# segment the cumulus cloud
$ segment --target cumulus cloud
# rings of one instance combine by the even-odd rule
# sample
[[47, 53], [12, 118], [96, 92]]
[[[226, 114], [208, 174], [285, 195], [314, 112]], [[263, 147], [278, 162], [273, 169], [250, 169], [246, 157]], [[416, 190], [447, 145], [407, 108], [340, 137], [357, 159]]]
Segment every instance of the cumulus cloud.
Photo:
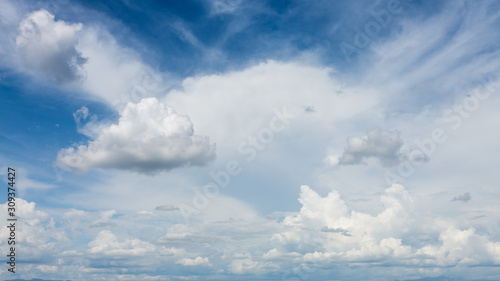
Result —
[[[379, 129], [369, 130], [365, 135], [358, 137], [350, 137], [347, 141], [347, 146], [344, 151], [343, 155], [338, 158], [338, 165], [352, 165], [361, 164], [368, 158], [377, 158], [383, 166], [393, 166], [399, 163], [400, 154], [400, 150], [403, 144], [398, 131], [386, 131]], [[327, 162], [332, 163], [336, 163], [329, 157]]]
[[99, 233], [95, 239], [88, 244], [88, 251], [93, 254], [96, 254], [110, 256], [140, 256], [152, 252], [156, 250], [155, 246], [149, 243], [138, 239], [134, 239], [130, 240], [128, 239], [123, 242], [119, 242], [118, 238], [109, 230], [104, 230]]
[[50, 273], [57, 272], [58, 268], [58, 266], [41, 265], [38, 265], [36, 268], [45, 273], [52, 272]]
[[259, 271], [260, 271], [261, 264], [250, 257], [235, 257], [231, 262], [228, 267], [229, 272], [236, 274], [244, 274], [252, 272], [255, 273]]
[[[302, 205], [301, 211], [287, 215], [282, 223], [286, 228], [280, 233], [274, 234], [271, 240], [275, 249], [272, 253], [274, 257], [279, 249], [293, 249], [300, 254], [300, 263], [320, 267], [341, 262], [381, 262], [395, 265], [414, 266], [418, 267], [493, 264], [499, 261], [499, 242], [492, 241], [490, 235], [477, 232], [473, 227], [460, 227], [457, 222], [449, 218], [426, 217], [415, 211], [415, 201], [402, 185], [391, 185], [380, 198], [385, 208], [375, 215], [347, 209], [346, 205], [335, 190], [323, 198], [308, 186], [302, 186], [299, 200]], [[271, 250], [266, 255], [271, 255]], [[402, 275], [408, 275], [405, 271]]]
[[180, 264], [186, 266], [201, 266], [199, 265], [206, 266], [212, 266], [210, 263], [209, 259], [206, 257], [201, 257], [199, 256], [193, 259], [185, 258], [178, 261], [175, 263]]
[[[1, 41], [0, 54], [10, 52], [10, 56], [0, 58], [5, 64], [40, 78], [48, 80], [57, 84], [66, 86], [73, 81], [82, 82], [71, 84], [77, 90], [89, 94], [89, 98], [96, 99], [114, 107], [120, 111], [128, 102], [138, 103], [142, 98], [163, 95], [167, 89], [177, 82], [171, 75], [155, 70], [142, 61], [141, 56], [135, 51], [117, 43], [115, 39], [106, 29], [99, 25], [86, 25], [56, 20], [54, 15], [44, 9], [26, 14], [21, 21], [21, 16], [12, 15], [21, 12], [10, 7], [9, 3], [1, 2], [0, 7], [5, 8], [0, 15], [0, 23], [7, 18], [9, 22], [15, 21], [15, 26], [2, 31], [14, 34], [6, 37], [10, 40]], [[15, 41], [11, 47], [9, 41]], [[16, 22], [15, 17], [20, 17]]]
[[[60, 252], [60, 248], [67, 244], [69, 240], [64, 230], [56, 227], [53, 219], [45, 212], [38, 210], [35, 202], [29, 202], [21, 198], [15, 198], [16, 218], [19, 220], [15, 222], [16, 228], [16, 244], [22, 244], [23, 246], [18, 248], [18, 254], [23, 256], [27, 260], [38, 262], [48, 262], [52, 261], [52, 256]], [[10, 229], [4, 226], [0, 230], [0, 243], [7, 246], [7, 238], [10, 237]], [[8, 216], [8, 202], [0, 205], [0, 219], [7, 222]]]
[[[486, 228], [479, 230], [467, 225], [461, 225], [449, 217], [442, 218], [415, 210], [417, 202], [402, 185], [392, 185], [380, 196], [381, 208], [375, 213], [361, 212], [348, 207], [338, 191], [333, 191], [323, 196], [308, 186], [302, 186], [299, 199], [302, 206], [299, 211], [286, 213], [283, 220], [256, 218], [220, 220], [190, 224], [175, 223], [163, 229], [160, 225], [170, 223], [163, 220], [156, 220], [153, 228], [145, 228], [149, 231], [166, 233], [162, 239], [158, 239], [158, 235], [144, 235], [145, 230], [137, 231], [138, 221], [131, 222], [126, 228], [116, 229], [116, 234], [108, 230], [98, 232], [85, 250], [74, 250], [76, 244], [65, 247], [71, 251], [56, 251], [55, 245], [49, 246], [55, 250], [43, 252], [49, 247], [48, 228], [51, 233], [71, 234], [72, 222], [85, 218], [91, 221], [111, 221], [115, 210], [90, 213], [72, 209], [61, 216], [63, 220], [50, 223], [44, 229], [39, 227], [41, 221], [48, 221], [48, 215], [34, 210], [35, 204], [21, 201], [23, 221], [27, 221], [22, 230], [34, 234], [25, 236], [32, 240], [32, 251], [59, 257], [61, 252], [65, 260], [78, 259], [78, 265], [85, 264], [83, 274], [91, 274], [103, 265], [111, 265], [117, 270], [128, 268], [131, 273], [152, 266], [152, 273], [161, 273], [163, 269], [168, 270], [181, 264], [188, 270], [204, 270], [208, 275], [223, 272], [230, 275], [249, 274], [281, 274], [285, 268], [308, 268], [315, 271], [333, 269], [341, 280], [360, 280], [364, 271], [349, 275], [343, 270], [353, 265], [369, 267], [373, 278], [387, 276], [387, 272], [371, 271], [373, 265], [387, 265], [394, 266], [390, 274], [393, 280], [411, 274], [429, 275], [437, 274], [435, 270], [458, 266], [469, 270], [468, 266], [489, 265], [497, 266], [500, 262], [500, 245]], [[66, 269], [67, 263], [59, 264], [46, 262], [47, 267], [38, 268], [50, 271], [55, 265], [59, 271]], [[139, 233], [140, 237], [119, 238], [118, 231], [122, 234], [124, 229], [130, 236]], [[114, 218], [123, 227], [128, 219], [128, 215]], [[435, 271], [430, 273], [421, 272], [424, 267]], [[7, 229], [0, 232], [6, 234]]]
[[147, 98], [136, 104], [128, 103], [125, 109], [120, 112], [120, 118], [117, 124], [99, 127], [94, 140], [89, 141], [88, 145], [82, 145], [61, 150], [58, 154], [57, 161], [61, 167], [83, 172], [93, 168], [110, 168], [136, 171], [146, 173], [150, 173], [167, 170], [186, 165], [204, 165], [215, 158], [215, 145], [209, 143], [208, 138], [194, 134], [193, 124], [187, 116], [177, 114], [173, 108], [160, 102], [155, 98]]
[[[486, 276], [492, 272], [476, 265], [498, 265], [500, 261], [500, 242], [490, 242], [497, 238], [493, 224], [479, 224], [476, 230], [463, 223], [436, 221], [433, 213], [427, 220], [412, 211], [413, 199], [403, 187], [395, 185], [385, 191], [377, 208], [364, 212], [349, 207], [336, 190], [323, 197], [307, 185], [301, 188], [300, 202], [303, 207], [297, 212], [286, 213], [283, 222], [264, 223], [253, 219], [207, 222], [200, 226], [185, 226], [180, 234], [169, 229], [164, 242], [179, 241], [188, 244], [188, 239], [203, 253], [191, 254], [183, 262], [187, 264], [209, 262], [234, 274], [253, 273], [263, 269], [271, 270], [277, 268], [263, 263], [259, 257], [271, 260], [275, 264], [287, 265], [310, 261], [322, 262], [322, 269], [335, 267], [339, 262], [359, 272], [341, 280], [385, 279], [398, 272], [435, 275], [442, 270], [459, 270], [470, 263], [483, 272], [480, 276]], [[267, 120], [266, 112], [272, 112], [273, 107], [281, 108], [284, 103], [296, 102], [296, 108], [309, 113], [295, 123], [303, 122], [303, 128], [320, 128], [322, 134], [335, 134], [336, 130], [323, 130], [338, 116], [348, 116], [364, 111], [375, 103], [376, 95], [356, 96], [354, 91], [347, 89], [345, 95], [329, 95], [335, 84], [325, 69], [307, 68], [293, 64], [267, 63], [236, 73], [186, 79], [183, 90], [166, 96], [167, 104], [174, 100], [187, 108], [179, 112], [188, 112], [198, 126], [203, 123], [206, 131], [219, 131], [220, 139], [234, 138], [238, 142], [252, 132], [249, 128], [259, 129]], [[88, 40], [94, 47], [91, 59], [85, 66], [92, 66], [94, 70], [89, 73], [92, 83], [87, 84], [88, 89], [111, 100], [126, 92], [130, 84], [123, 82], [136, 74], [141, 64], [118, 55], [114, 57], [110, 55], [115, 49], [109, 48], [104, 53], [97, 41]], [[134, 257], [133, 262], [147, 259], [148, 263], [156, 260], [148, 252], [155, 240], [138, 239], [120, 240], [110, 231], [99, 234], [88, 249], [98, 254], [110, 251], [115, 254], [107, 256], [117, 272], [130, 272], [128, 265], [119, 264], [119, 255]], [[111, 128], [125, 130], [125, 121], [112, 126], [106, 126], [99, 130], [94, 140], [94, 150], [85, 156], [93, 156], [106, 149], [105, 157], [143, 149], [147, 145], [132, 138], [134, 144], [118, 142], [119, 148], [111, 147], [105, 140], [113, 137], [126, 141], [132, 134], [111, 134]], [[378, 152], [364, 153], [348, 147], [345, 154], [358, 164], [370, 158], [383, 159], [397, 156], [397, 150], [393, 148], [394, 154]], [[432, 77], [436, 65], [461, 69], [454, 64], [439, 60], [419, 70]], [[96, 278], [99, 270], [105, 271], [100, 264], [91, 269], [85, 261], [77, 273]], [[388, 60], [383, 66], [398, 66], [405, 70], [409, 64], [397, 56], [394, 61]], [[415, 40], [415, 34], [409, 33], [407, 40], [399, 40], [394, 43], [400, 51], [402, 41], [420, 46], [421, 40]], [[362, 274], [358, 267], [377, 264], [367, 270], [374, 274], [368, 278], [359, 278], [357, 274]], [[159, 253], [169, 257], [184, 251], [176, 248], [165, 248]], [[394, 79], [394, 73], [402, 73], [397, 70], [378, 72], [407, 87], [400, 79]], [[369, 140], [368, 135], [366, 141], [361, 137], [361, 146], [369, 152], [376, 138]], [[103, 221], [92, 220], [85, 225], [105, 225], [107, 215], [103, 214]], [[159, 277], [158, 270], [168, 264], [163, 262], [152, 270], [152, 277]], [[341, 157], [333, 156], [326, 160], [331, 164], [338, 164]], [[82, 210], [67, 213], [68, 218], [82, 216]], [[407, 56], [407, 50], [401, 53], [390, 52], [382, 50], [382, 54]], [[386, 271], [381, 279], [375, 274], [379, 267]], [[253, 251], [251, 255], [231, 255], [236, 252]], [[217, 254], [224, 252], [229, 259], [218, 260]], [[162, 221], [152, 224], [156, 229], [169, 222]], [[419, 52], [428, 53], [429, 48], [412, 48]], [[132, 229], [147, 232], [134, 222]], [[91, 161], [86, 167], [104, 167]], [[172, 206], [162, 205], [157, 210], [170, 210]], [[418, 234], [426, 233], [429, 238], [419, 240]], [[437, 53], [436, 57], [451, 52], [447, 49]], [[311, 126], [303, 120], [317, 121], [316, 126]], [[477, 66], [462, 71], [468, 75]], [[385, 267], [395, 264], [406, 264], [411, 266]], [[148, 280], [139, 276], [130, 277], [131, 279]], [[427, 32], [422, 32], [421, 38], [429, 37]], [[314, 108], [304, 108], [308, 104], [315, 104]], [[421, 31], [421, 25], [416, 24], [416, 31]], [[83, 152], [76, 148], [73, 155]], [[213, 124], [223, 124], [218, 128], [213, 128]], [[39, 247], [51, 247], [42, 242]], [[470, 40], [478, 44], [484, 40]], [[446, 76], [453, 77], [446, 68]], [[456, 201], [467, 197], [459, 195]], [[479, 65], [484, 61], [472, 60]], [[398, 146], [398, 142], [392, 142], [394, 148]], [[25, 226], [26, 231], [36, 229]], [[268, 239], [269, 234], [275, 234], [272, 239]], [[319, 134], [311, 134], [315, 140]], [[146, 135], [146, 130], [137, 135]], [[81, 255], [84, 262], [87, 255]], [[300, 131], [297, 135], [307, 135]], [[311, 146], [304, 145], [309, 151]]]
[[87, 60], [77, 48], [78, 39], [76, 33], [82, 29], [82, 24], [70, 24], [60, 20], [55, 22], [54, 15], [43, 9], [29, 14], [21, 21], [16, 39], [16, 45], [21, 55], [25, 69], [28, 71], [33, 71], [38, 75], [45, 77], [58, 83], [66, 83], [83, 78], [85, 75], [83, 67]]
[[338, 192], [332, 191], [325, 198], [307, 186], [302, 186], [299, 201], [303, 206], [298, 213], [289, 215], [283, 220], [282, 224], [293, 228], [278, 234], [274, 234], [272, 239], [276, 244], [288, 247], [304, 254], [303, 259], [320, 260], [327, 259], [361, 261], [396, 255], [408, 255], [411, 249], [411, 245], [402, 245], [400, 240], [402, 235], [408, 231], [412, 223], [412, 210], [413, 200], [402, 185], [394, 185], [387, 189], [381, 199], [385, 209], [375, 216], [365, 213], [354, 211], [350, 211]]

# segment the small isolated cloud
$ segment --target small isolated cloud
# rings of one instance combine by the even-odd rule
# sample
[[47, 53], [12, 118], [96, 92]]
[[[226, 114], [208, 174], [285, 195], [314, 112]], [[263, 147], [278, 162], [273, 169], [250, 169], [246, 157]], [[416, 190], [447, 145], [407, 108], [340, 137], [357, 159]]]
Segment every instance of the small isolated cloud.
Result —
[[24, 67], [28, 70], [34, 71], [36, 74], [52, 80], [58, 83], [65, 83], [80, 79], [84, 76], [83, 66], [87, 60], [76, 47], [78, 42], [77, 33], [82, 27], [82, 23], [74, 24], [69, 24], [60, 20], [55, 22], [54, 15], [43, 9], [29, 14], [21, 21], [16, 39], [16, 46], [23, 59]]
[[450, 201], [458, 201], [467, 202], [471, 200], [472, 197], [468, 192], [461, 195], [456, 196]]
[[393, 166], [399, 164], [401, 146], [403, 145], [403, 141], [401, 140], [399, 132], [395, 131], [386, 131], [379, 129], [375, 129], [367, 132], [366, 135], [359, 137], [350, 137], [347, 141], [348, 143], [342, 156], [338, 160], [338, 165], [351, 165], [362, 164], [367, 158], [377, 158], [383, 166]]
[[89, 115], [89, 110], [87, 107], [83, 106], [75, 112], [73, 114], [74, 119], [77, 125], [80, 126], [82, 121], [85, 121], [86, 119]]
[[241, 5], [242, 0], [231, 1], [225, 0], [217, 0], [212, 2], [212, 5], [211, 10], [213, 14], [217, 14], [232, 13]]
[[199, 256], [194, 259], [185, 258], [178, 261], [175, 263], [180, 264], [186, 266], [212, 266], [210, 263], [208, 258], [206, 257], [201, 257]]
[[167, 204], [169, 205], [162, 205], [155, 208], [155, 210], [164, 211], [174, 211], [179, 210], [179, 208], [173, 205]]
[[98, 127], [94, 140], [85, 145], [63, 149], [58, 153], [57, 162], [61, 167], [83, 172], [93, 168], [108, 168], [130, 170], [146, 173], [151, 173], [188, 165], [204, 165], [215, 158], [215, 144], [210, 144], [208, 137], [194, 135], [193, 125], [189, 117], [177, 114], [172, 107], [166, 105], [154, 98], [146, 98], [136, 104], [128, 103], [125, 109], [120, 112], [120, 118], [117, 124]]

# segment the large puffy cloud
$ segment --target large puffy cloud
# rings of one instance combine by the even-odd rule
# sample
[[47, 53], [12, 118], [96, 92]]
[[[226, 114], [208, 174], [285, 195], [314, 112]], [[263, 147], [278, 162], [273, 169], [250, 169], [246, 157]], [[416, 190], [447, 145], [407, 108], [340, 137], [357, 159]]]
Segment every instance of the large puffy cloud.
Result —
[[[492, 232], [479, 232], [469, 224], [464, 224], [455, 219], [437, 217], [415, 210], [420, 203], [402, 185], [391, 185], [380, 198], [384, 208], [376, 214], [371, 214], [348, 209], [338, 193], [332, 190], [325, 198], [307, 186], [302, 186], [299, 200], [303, 206], [299, 212], [288, 214], [281, 223], [284, 227], [280, 233], [274, 233], [272, 240], [273, 249], [265, 254], [264, 258], [272, 257], [278, 263], [286, 260], [284, 253], [298, 253], [290, 267], [292, 272], [297, 272], [297, 268], [309, 273], [316, 274], [326, 268], [336, 268], [336, 274], [344, 280], [367, 279], [362, 270], [355, 274], [349, 273], [346, 266], [392, 265], [391, 277], [402, 279], [411, 276], [432, 276], [471, 272], [470, 266], [495, 266], [499, 259], [499, 248]], [[370, 278], [385, 276], [387, 279], [387, 272], [381, 272], [372, 267]], [[289, 277], [301, 275], [289, 273]]]
[[412, 209], [413, 201], [407, 191], [401, 185], [394, 185], [387, 189], [385, 195], [381, 199], [385, 209], [374, 216], [366, 213], [348, 210], [347, 206], [336, 191], [330, 192], [326, 197], [322, 197], [308, 186], [302, 186], [299, 201], [302, 205], [300, 213], [286, 216], [282, 223], [292, 228], [279, 234], [273, 235], [273, 240], [280, 244], [291, 246], [300, 252], [305, 253], [305, 257], [328, 256], [340, 260], [360, 260], [377, 259], [389, 254], [382, 245], [389, 244], [395, 246], [394, 250], [407, 252], [412, 247], [400, 245], [401, 235], [408, 231], [413, 219]]
[[187, 165], [203, 165], [215, 158], [215, 145], [211, 145], [207, 137], [195, 135], [193, 125], [188, 117], [176, 113], [173, 108], [161, 103], [155, 98], [147, 98], [136, 104], [129, 103], [124, 110], [120, 112], [120, 118], [117, 124], [98, 128], [97, 137], [86, 145], [64, 149], [59, 152], [57, 160], [60, 166], [78, 171], [85, 171], [91, 168], [112, 168], [130, 170], [148, 173], [163, 170], [169, 170], [176, 167]]
[[[80, 132], [95, 140], [86, 148], [82, 146], [65, 150], [59, 154], [58, 163], [64, 167], [81, 171], [96, 167], [106, 167], [135, 170], [145, 172], [165, 170], [184, 165], [203, 165], [214, 158], [214, 146], [209, 144], [207, 139], [194, 135], [189, 117], [177, 115], [171, 107], [166, 107], [159, 103], [156, 113], [146, 113], [150, 108], [139, 111], [138, 116], [132, 116], [136, 110], [128, 102], [137, 103], [137, 108], [148, 107], [146, 97], [158, 94], [164, 90], [164, 77], [145, 65], [135, 52], [116, 43], [113, 37], [101, 28], [91, 25], [84, 29], [82, 24], [72, 24], [60, 20], [56, 21], [54, 16], [45, 10], [40, 10], [27, 15], [20, 23], [16, 43], [22, 61], [21, 68], [25, 71], [32, 71], [35, 75], [53, 80], [58, 83], [66, 83], [85, 77], [79, 88], [91, 96], [112, 105], [126, 115], [122, 115], [119, 125], [107, 127], [101, 124], [97, 125], [93, 122], [88, 126], [80, 128], [81, 123], [88, 115], [88, 109], [83, 107], [73, 115]], [[121, 144], [112, 143], [119, 139]]]
[[76, 47], [78, 42], [77, 33], [82, 28], [82, 24], [69, 24], [61, 20], [55, 21], [53, 15], [43, 9], [29, 14], [21, 21], [19, 28], [19, 32], [16, 38], [16, 45], [19, 51], [22, 55], [23, 62], [27, 71], [34, 71], [38, 75], [44, 76], [58, 83], [64, 83], [73, 81], [82, 78], [84, 74], [83, 66], [87, 60]]

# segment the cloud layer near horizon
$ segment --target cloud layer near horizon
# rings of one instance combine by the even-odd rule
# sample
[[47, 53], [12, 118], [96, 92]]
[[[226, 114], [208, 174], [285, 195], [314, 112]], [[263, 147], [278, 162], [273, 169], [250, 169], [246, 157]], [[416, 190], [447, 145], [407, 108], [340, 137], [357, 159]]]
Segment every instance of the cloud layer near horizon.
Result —
[[[423, 272], [434, 275], [443, 274], [447, 267], [459, 266], [458, 272], [468, 275], [463, 266], [485, 265], [496, 266], [500, 265], [500, 243], [493, 240], [494, 233], [487, 231], [479, 231], [474, 227], [462, 227], [457, 219], [425, 215], [421, 211], [425, 203], [417, 200], [401, 185], [393, 185], [385, 190], [379, 199], [383, 207], [377, 214], [371, 214], [350, 209], [336, 190], [322, 196], [308, 186], [301, 186], [299, 200], [301, 207], [299, 211], [286, 213], [281, 217], [255, 218], [244, 220], [221, 220], [216, 222], [217, 228], [207, 221], [190, 224], [183, 223], [178, 212], [165, 221], [165, 213], [160, 210], [153, 210], [117, 216], [114, 210], [95, 213], [73, 209], [51, 215], [37, 210], [35, 204], [18, 198], [22, 220], [20, 224], [20, 250], [23, 258], [42, 259], [32, 273], [50, 270], [50, 261], [62, 256], [66, 261], [55, 266], [55, 271], [68, 273], [68, 278], [75, 278], [73, 267], [80, 266], [79, 272], [88, 278], [101, 278], [121, 268], [128, 268], [130, 274], [137, 276], [152, 276], [173, 270], [177, 264], [192, 268], [191, 274], [220, 274], [224, 276], [235, 276], [252, 273], [261, 276], [278, 271], [288, 278], [296, 278], [301, 274], [295, 270], [309, 268], [311, 273], [327, 268], [334, 270], [339, 278], [352, 279], [351, 265], [358, 267], [383, 266], [369, 273], [357, 273], [358, 278], [381, 278], [388, 275], [381, 269], [390, 264], [393, 268], [390, 277], [400, 279], [419, 275]], [[163, 221], [152, 234], [138, 232], [135, 236], [120, 230], [124, 226], [142, 224], [147, 212], [151, 217], [149, 221], [156, 223]], [[73, 244], [75, 237], [88, 232], [93, 233], [85, 249]], [[100, 271], [92, 270], [94, 264], [114, 266]], [[8, 229], [1, 229], [2, 241], [8, 236]], [[93, 226], [96, 222], [108, 222], [108, 226]], [[2, 214], [6, 214], [7, 204], [1, 204]], [[322, 231], [326, 228], [343, 231]], [[87, 266], [81, 268], [81, 258]], [[481, 226], [487, 228], [488, 220]], [[161, 262], [162, 268], [154, 267]]]

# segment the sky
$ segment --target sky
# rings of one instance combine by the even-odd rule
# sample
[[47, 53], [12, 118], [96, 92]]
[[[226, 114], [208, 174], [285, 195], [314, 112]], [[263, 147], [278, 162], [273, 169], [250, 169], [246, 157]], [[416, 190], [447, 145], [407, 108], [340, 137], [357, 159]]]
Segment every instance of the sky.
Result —
[[[500, 3], [496, 1], [448, 1], [386, 0], [374, 1], [236, 0], [158, 1], [0, 0], [0, 159], [4, 188], [0, 195], [1, 280], [212, 280], [447, 280], [500, 280], [500, 173], [496, 169], [500, 155], [500, 79]], [[16, 238], [16, 274], [9, 271], [8, 168], [15, 169]]]

